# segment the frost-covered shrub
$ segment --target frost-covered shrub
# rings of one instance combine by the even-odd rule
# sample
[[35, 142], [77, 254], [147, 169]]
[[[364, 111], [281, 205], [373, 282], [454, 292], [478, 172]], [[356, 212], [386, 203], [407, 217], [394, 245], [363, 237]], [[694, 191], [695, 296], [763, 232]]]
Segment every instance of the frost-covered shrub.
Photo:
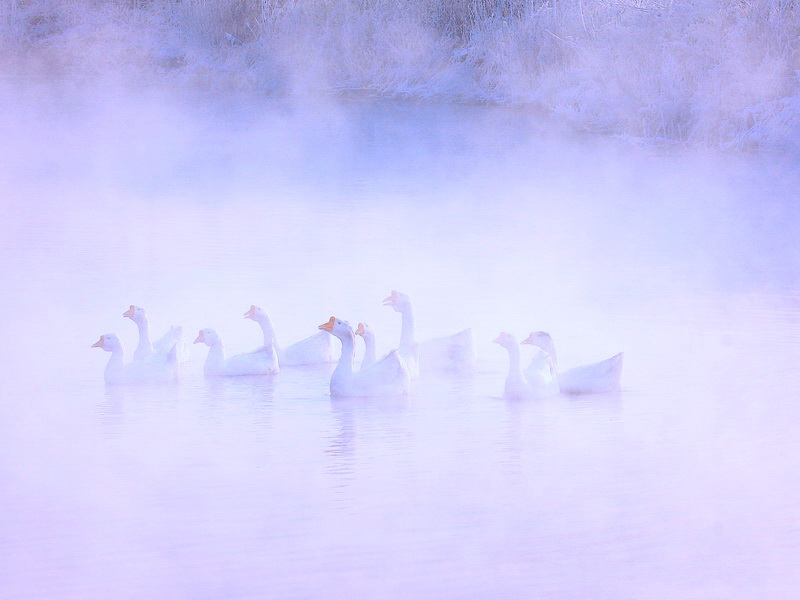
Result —
[[358, 89], [385, 96], [456, 99], [462, 101], [529, 104], [586, 131], [735, 148], [786, 146], [798, 137], [800, 57], [800, 9], [793, 0], [93, 0], [87, 2], [46, 0], [7, 0], [0, 4], [0, 64], [8, 73], [29, 76], [105, 79], [134, 85], [154, 81], [226, 89], [257, 89], [277, 93], [333, 92]]

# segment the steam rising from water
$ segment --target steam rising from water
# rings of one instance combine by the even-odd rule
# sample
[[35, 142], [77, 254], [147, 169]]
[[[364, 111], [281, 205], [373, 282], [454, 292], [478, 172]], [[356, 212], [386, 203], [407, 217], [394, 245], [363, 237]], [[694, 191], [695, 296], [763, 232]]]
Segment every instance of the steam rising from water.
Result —
[[[131, 303], [164, 307], [158, 312], [192, 330], [207, 326], [242, 329], [238, 314], [255, 302], [284, 317], [286, 339], [299, 339], [332, 313], [357, 321], [367, 319], [389, 332], [398, 324], [378, 303], [391, 289], [404, 289], [420, 303], [419, 326], [427, 337], [471, 326], [486, 340], [501, 329], [560, 328], [580, 314], [587, 324], [602, 321], [609, 312], [622, 315], [644, 303], [669, 303], [683, 294], [794, 290], [799, 259], [797, 207], [787, 200], [798, 190], [797, 174], [781, 159], [692, 153], [684, 155], [645, 154], [598, 139], [575, 139], [543, 126], [535, 114], [515, 109], [393, 102], [302, 100], [288, 103], [250, 98], [188, 96], [157, 90], [136, 94], [34, 93], [16, 88], [18, 96], [7, 90], [3, 127], [10, 135], [2, 149], [7, 281], [20, 289], [6, 300], [12, 313], [54, 313], [32, 325], [44, 333], [54, 321], [75, 328], [73, 340], [121, 328], [117, 314]], [[610, 330], [595, 332], [600, 337], [612, 336], [597, 352], [611, 354], [623, 345]]]
[[[7, 281], [19, 290], [8, 298], [12, 314], [26, 314], [37, 305], [37, 329], [65, 320], [59, 314], [83, 315], [74, 337], [119, 329], [117, 314], [131, 303], [164, 307], [160, 312], [192, 329], [210, 325], [207, 315], [235, 315], [255, 301], [296, 319], [285, 319], [288, 339], [300, 337], [332, 311], [357, 321], [367, 317], [388, 329], [397, 324], [376, 302], [394, 288], [405, 289], [421, 303], [420, 326], [428, 336], [472, 325], [487, 339], [501, 329], [552, 328], [587, 311], [623, 313], [631, 308], [628, 297], [666, 303], [684, 291], [792, 290], [798, 265], [796, 205], [788, 201], [797, 191], [796, 172], [779, 160], [694, 154], [673, 156], [643, 155], [594, 139], [576, 142], [544, 128], [528, 111], [450, 105], [299, 100], [288, 104], [248, 99], [189, 97], [159, 90], [139, 94], [65, 93], [6, 87], [2, 179], [6, 210]], [[615, 352], [622, 344], [610, 342], [601, 352]], [[98, 310], [109, 312], [99, 324]]]

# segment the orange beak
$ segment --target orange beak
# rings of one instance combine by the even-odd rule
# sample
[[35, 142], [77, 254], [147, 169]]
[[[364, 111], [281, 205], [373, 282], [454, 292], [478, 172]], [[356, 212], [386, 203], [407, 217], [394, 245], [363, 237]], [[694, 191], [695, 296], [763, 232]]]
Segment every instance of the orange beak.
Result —
[[397, 291], [393, 289], [391, 295], [383, 300], [383, 304], [385, 305], [389, 305], [389, 303], [395, 303], [397, 299]]
[[249, 319], [254, 319], [256, 312], [256, 307], [255, 305], [251, 305], [250, 309], [248, 311], [243, 314], [244, 318]]
[[531, 334], [524, 340], [519, 343], [522, 344], [534, 345], [533, 340], [533, 334]]
[[365, 330], [363, 323], [360, 322], [355, 333], [357, 334], [355, 335], [362, 335], [364, 334]]
[[318, 329], [326, 331], [330, 333], [332, 332], [334, 326], [335, 320], [336, 320], [334, 316], [331, 316], [328, 322], [318, 326]]
[[200, 330], [199, 333], [198, 337], [195, 339], [193, 343], [198, 343], [205, 342], [205, 335], [203, 330]]
[[133, 318], [133, 317], [135, 310], [135, 305], [131, 305], [129, 309], [125, 312], [124, 312], [122, 316], [124, 317]]
[[96, 347], [100, 347], [102, 348], [104, 344], [104, 336], [101, 335], [98, 341], [91, 346], [92, 348]]
[[493, 339], [493, 343], [497, 343], [500, 344], [505, 337], [506, 336], [505, 332], [501, 332], [498, 337], [494, 340]]

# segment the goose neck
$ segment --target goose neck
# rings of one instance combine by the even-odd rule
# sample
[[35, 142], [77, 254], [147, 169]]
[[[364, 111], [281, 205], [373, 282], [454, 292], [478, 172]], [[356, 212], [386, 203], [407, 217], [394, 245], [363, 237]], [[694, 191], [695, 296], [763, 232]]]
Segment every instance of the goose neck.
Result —
[[221, 365], [225, 359], [225, 354], [224, 345], [221, 339], [217, 339], [209, 345], [209, 350], [206, 362], [206, 368], [210, 365]]
[[513, 371], [521, 371], [521, 367], [520, 350], [519, 345], [514, 343], [515, 344], [509, 344], [506, 348], [508, 352], [510, 369]]
[[264, 345], [275, 344], [277, 347], [277, 339], [272, 321], [268, 314], [265, 313], [258, 316], [257, 321], [262, 329], [264, 341]]
[[376, 351], [375, 340], [372, 335], [365, 335], [361, 337], [363, 337], [365, 345], [365, 352], [363, 362], [364, 365], [370, 365], [376, 362], [377, 356]]
[[149, 322], [146, 316], [136, 322], [139, 334], [139, 342], [135, 354], [136, 358], [146, 356], [153, 353], [154, 349], [152, 343], [150, 335]]
[[402, 319], [400, 345], [403, 347], [411, 347], [416, 344], [415, 331], [415, 319], [412, 307], [408, 305], [401, 310]]
[[124, 353], [122, 348], [116, 348], [111, 351], [111, 355], [106, 366], [105, 371], [107, 374], [111, 372], [122, 372], [124, 365]]
[[354, 359], [355, 352], [354, 345], [354, 334], [350, 333], [349, 335], [346, 334], [339, 338], [342, 345], [342, 351], [335, 372], [336, 376], [348, 375], [352, 375], [353, 371]]

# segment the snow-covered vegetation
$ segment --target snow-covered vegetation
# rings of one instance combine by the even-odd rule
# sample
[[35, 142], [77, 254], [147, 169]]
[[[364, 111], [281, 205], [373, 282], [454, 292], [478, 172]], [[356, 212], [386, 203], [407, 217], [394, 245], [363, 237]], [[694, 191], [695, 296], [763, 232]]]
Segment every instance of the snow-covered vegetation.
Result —
[[0, 67], [11, 80], [42, 78], [50, 80], [130, 86], [161, 84], [231, 90], [259, 90], [275, 94], [366, 92], [377, 96], [525, 104], [572, 124], [576, 129], [652, 140], [733, 148], [797, 149], [800, 130], [800, 8], [794, 0], [90, 0], [3, 0], [0, 4]]

